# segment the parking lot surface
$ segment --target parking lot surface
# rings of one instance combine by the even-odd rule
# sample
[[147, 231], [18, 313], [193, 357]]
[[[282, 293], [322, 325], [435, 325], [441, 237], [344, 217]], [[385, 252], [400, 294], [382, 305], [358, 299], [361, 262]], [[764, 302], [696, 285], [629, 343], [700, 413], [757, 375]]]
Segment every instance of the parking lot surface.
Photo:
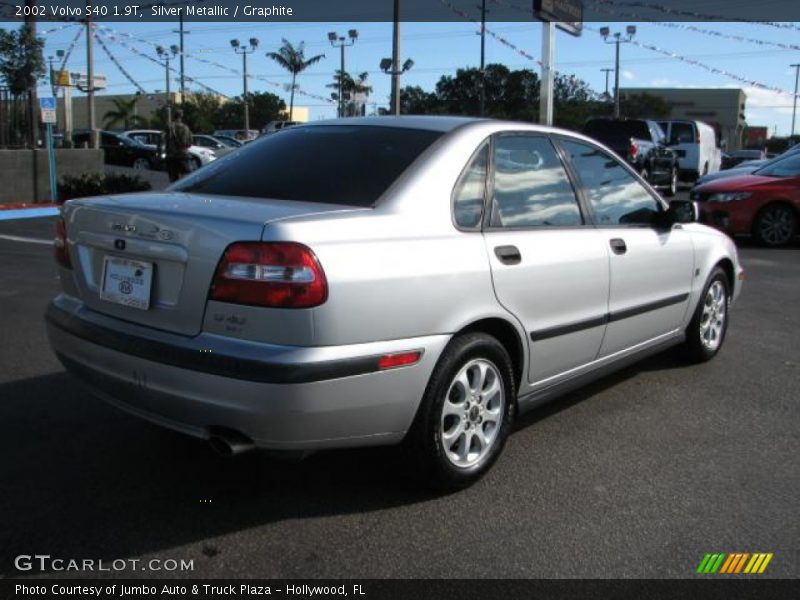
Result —
[[203, 442], [142, 422], [88, 395], [62, 368], [48, 348], [42, 314], [58, 287], [50, 245], [30, 241], [52, 238], [52, 218], [0, 222], [0, 488], [0, 577], [42, 575], [15, 569], [14, 558], [21, 554], [47, 554], [60, 558], [193, 560], [193, 572], [124, 572], [126, 576], [229, 577], [442, 577], [446, 578], [573, 577], [692, 577], [706, 552], [774, 552], [765, 577], [800, 577], [800, 440], [800, 344], [800, 244], [781, 250], [762, 249], [743, 240], [740, 250], [747, 277], [722, 353], [708, 365], [688, 366], [672, 353], [659, 355], [560, 399], [522, 418], [495, 468], [477, 485], [460, 493], [440, 496], [419, 488], [396, 448], [325, 452], [298, 463], [282, 462], [255, 452], [230, 461], [216, 456]]

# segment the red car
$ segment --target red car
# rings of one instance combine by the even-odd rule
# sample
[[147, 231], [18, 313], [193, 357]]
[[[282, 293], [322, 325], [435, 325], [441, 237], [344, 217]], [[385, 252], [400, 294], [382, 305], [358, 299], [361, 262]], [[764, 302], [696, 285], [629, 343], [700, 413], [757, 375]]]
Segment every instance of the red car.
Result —
[[715, 180], [695, 187], [691, 193], [691, 199], [698, 202], [702, 222], [714, 226], [731, 234], [752, 234], [764, 245], [776, 247], [790, 243], [796, 234], [800, 217], [800, 153], [787, 156], [749, 174]]

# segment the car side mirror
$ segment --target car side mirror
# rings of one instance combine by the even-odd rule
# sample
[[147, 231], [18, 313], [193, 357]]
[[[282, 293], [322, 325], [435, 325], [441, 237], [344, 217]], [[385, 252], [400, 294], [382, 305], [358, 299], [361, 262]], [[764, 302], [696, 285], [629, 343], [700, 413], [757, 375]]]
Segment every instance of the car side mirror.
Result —
[[670, 225], [678, 223], [691, 223], [699, 221], [699, 211], [697, 203], [689, 200], [674, 200], [670, 202], [669, 207], [666, 213], [667, 220]]

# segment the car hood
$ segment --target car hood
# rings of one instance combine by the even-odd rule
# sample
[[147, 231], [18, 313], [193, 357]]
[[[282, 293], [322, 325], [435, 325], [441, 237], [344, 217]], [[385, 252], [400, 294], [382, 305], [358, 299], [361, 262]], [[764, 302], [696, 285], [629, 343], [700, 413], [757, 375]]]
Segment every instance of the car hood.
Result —
[[706, 183], [696, 186], [693, 191], [702, 192], [723, 192], [738, 191], [758, 186], [765, 183], [770, 183], [774, 181], [775, 177], [770, 177], [751, 174], [740, 174]]

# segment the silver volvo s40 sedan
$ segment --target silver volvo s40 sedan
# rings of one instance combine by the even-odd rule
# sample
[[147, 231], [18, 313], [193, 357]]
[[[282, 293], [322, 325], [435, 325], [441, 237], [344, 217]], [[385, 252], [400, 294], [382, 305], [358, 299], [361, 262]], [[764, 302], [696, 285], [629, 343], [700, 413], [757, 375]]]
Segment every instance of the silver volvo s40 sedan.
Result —
[[600, 145], [574, 133], [527, 124], [445, 117], [379, 117], [338, 120], [294, 127], [264, 138], [199, 170], [164, 192], [67, 201], [57, 227], [56, 250], [63, 290], [48, 308], [46, 319], [51, 345], [64, 365], [100, 397], [145, 419], [206, 439], [231, 455], [254, 447], [294, 451], [404, 443], [422, 475], [439, 487], [458, 489], [478, 479], [499, 456], [517, 413], [643, 357], [677, 344], [691, 361], [712, 359], [724, 341], [731, 303], [740, 292], [743, 275], [734, 244], [723, 234], [697, 223], [694, 204], [677, 200], [668, 206], [625, 162]]

